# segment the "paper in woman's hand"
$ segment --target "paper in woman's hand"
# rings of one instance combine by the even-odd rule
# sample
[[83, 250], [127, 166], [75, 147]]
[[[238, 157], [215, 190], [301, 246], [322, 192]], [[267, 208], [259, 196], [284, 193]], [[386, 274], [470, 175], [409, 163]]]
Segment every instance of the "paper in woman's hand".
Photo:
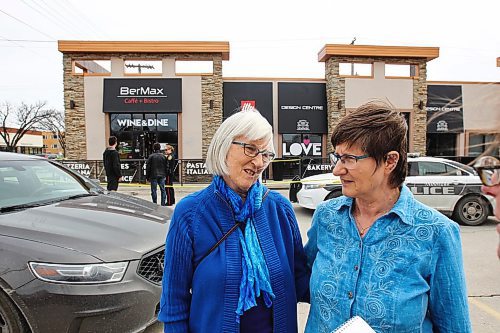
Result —
[[359, 316], [354, 316], [344, 323], [333, 332], [335, 333], [377, 333]]

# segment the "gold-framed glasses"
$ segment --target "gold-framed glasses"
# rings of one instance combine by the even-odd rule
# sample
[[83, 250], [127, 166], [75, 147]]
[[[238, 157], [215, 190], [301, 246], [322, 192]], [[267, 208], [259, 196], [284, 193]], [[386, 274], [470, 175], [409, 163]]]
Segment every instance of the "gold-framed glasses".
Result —
[[500, 161], [492, 156], [484, 156], [479, 159], [473, 166], [477, 172], [480, 178], [483, 185], [488, 186], [494, 186], [500, 184]]
[[233, 141], [232, 144], [239, 145], [243, 147], [244, 154], [249, 157], [255, 158], [256, 157], [260, 154], [261, 154], [264, 162], [267, 163], [271, 162], [275, 157], [275, 153], [272, 152], [267, 150], [260, 150], [255, 146], [251, 144], [235, 141]]
[[346, 154], [340, 155], [336, 153], [330, 153], [329, 158], [330, 156], [330, 161], [332, 166], [335, 167], [340, 160], [342, 166], [348, 169], [352, 169], [356, 167], [358, 160], [366, 159], [367, 158], [371, 156], [367, 155], [368, 154], [362, 155], [358, 155]]

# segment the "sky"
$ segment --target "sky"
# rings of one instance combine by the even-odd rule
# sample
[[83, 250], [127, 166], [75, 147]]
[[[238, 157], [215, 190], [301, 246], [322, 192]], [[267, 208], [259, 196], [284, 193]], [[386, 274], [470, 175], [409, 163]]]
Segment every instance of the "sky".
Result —
[[428, 63], [427, 76], [428, 81], [455, 81], [500, 82], [500, 67], [496, 67], [496, 58], [500, 56], [500, 27], [498, 20], [500, 0], [459, 0], [380, 1], [367, 0], [331, 1], [260, 0], [246, 1], [204, 0], [163, 1], [95, 0], [0, 0], [0, 103], [8, 102], [14, 105], [46, 101], [49, 108], [63, 110], [63, 78], [62, 55], [57, 49], [57, 40], [184, 41], [228, 41], [230, 45], [230, 60], [223, 62], [223, 77], [324, 78], [324, 63], [318, 62], [318, 53], [325, 44], [350, 44], [355, 36], [357, 45], [392, 45], [440, 47], [440, 57]]

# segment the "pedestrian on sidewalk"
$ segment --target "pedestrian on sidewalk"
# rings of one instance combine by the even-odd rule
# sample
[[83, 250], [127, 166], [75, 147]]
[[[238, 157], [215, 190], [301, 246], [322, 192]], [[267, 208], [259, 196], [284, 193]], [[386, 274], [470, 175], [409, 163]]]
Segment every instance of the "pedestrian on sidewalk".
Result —
[[166, 191], [165, 187], [167, 174], [168, 165], [166, 156], [160, 151], [161, 147], [159, 143], [154, 143], [153, 147], [154, 151], [148, 158], [146, 165], [146, 179], [150, 181], [152, 202], [157, 204], [157, 187], [159, 186], [161, 194], [161, 206], [166, 206]]
[[174, 147], [170, 145], [166, 145], [165, 151], [165, 155], [167, 160], [167, 164], [166, 185], [166, 206], [172, 206], [175, 202], [175, 195], [173, 185], [173, 181], [177, 164], [177, 163], [174, 157]]
[[110, 136], [108, 140], [109, 145], [106, 149], [103, 154], [103, 162], [105, 170], [107, 181], [107, 191], [117, 191], [118, 187], [118, 183], [123, 179], [121, 173], [121, 164], [119, 154], [116, 149], [117, 145], [117, 138], [114, 136]]
[[211, 332], [242, 333], [257, 332], [297, 333], [297, 302], [309, 300], [309, 273], [306, 267], [306, 259], [296, 218], [291, 203], [278, 192], [268, 190], [260, 181], [262, 173], [274, 157], [272, 126], [254, 108], [234, 114], [225, 120], [215, 134], [207, 152], [207, 170], [214, 175], [213, 181], [207, 188], [183, 198], [175, 207], [166, 241], [162, 295], [158, 319], [164, 323], [164, 332]]

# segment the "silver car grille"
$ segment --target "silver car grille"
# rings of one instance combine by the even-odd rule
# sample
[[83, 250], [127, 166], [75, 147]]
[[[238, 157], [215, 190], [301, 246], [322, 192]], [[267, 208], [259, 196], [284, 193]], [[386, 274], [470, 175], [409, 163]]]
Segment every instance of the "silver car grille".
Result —
[[138, 267], [137, 274], [147, 280], [155, 284], [160, 285], [162, 281], [164, 266], [164, 253], [165, 255], [164, 247], [155, 251], [144, 256], [141, 260]]

